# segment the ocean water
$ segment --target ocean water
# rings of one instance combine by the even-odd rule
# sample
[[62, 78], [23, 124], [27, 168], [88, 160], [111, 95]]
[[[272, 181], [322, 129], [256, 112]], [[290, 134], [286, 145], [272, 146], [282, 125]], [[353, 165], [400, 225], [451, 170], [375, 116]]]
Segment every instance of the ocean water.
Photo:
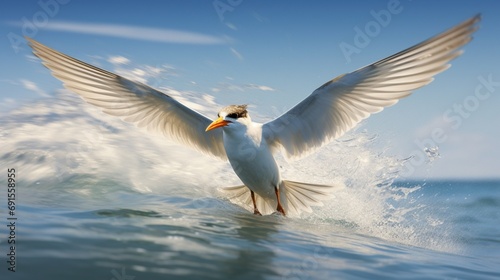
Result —
[[8, 223], [7, 187], [1, 187], [0, 216], [4, 225], [0, 229], [0, 279], [112, 279], [116, 280], [167, 279], [500, 279], [500, 181], [486, 180], [409, 181], [401, 178], [399, 173], [406, 160], [391, 154], [377, 142], [377, 137], [359, 129], [298, 161], [278, 159], [285, 179], [334, 184], [338, 187], [333, 196], [320, 207], [299, 217], [256, 216], [224, 198], [217, 188], [240, 184], [228, 164], [203, 155], [104, 115], [70, 95], [61, 92], [56, 98], [31, 103], [2, 116], [0, 163], [5, 186], [10, 167], [16, 169], [15, 232], [16, 273], [8, 270], [9, 236]]

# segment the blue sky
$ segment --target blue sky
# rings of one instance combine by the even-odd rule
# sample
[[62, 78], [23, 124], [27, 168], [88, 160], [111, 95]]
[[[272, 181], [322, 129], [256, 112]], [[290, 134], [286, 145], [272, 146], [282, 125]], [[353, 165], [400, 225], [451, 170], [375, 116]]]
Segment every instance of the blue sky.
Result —
[[[53, 95], [63, 86], [31, 55], [31, 51], [20, 37], [27, 35], [51, 47], [92, 64], [142, 80], [156, 87], [169, 87], [180, 91], [212, 95], [219, 104], [252, 104], [251, 109], [263, 116], [274, 117], [290, 108], [328, 80], [376, 61], [417, 43], [479, 13], [483, 16], [480, 29], [471, 43], [465, 47], [465, 54], [454, 61], [450, 69], [436, 77], [435, 81], [397, 104], [363, 122], [361, 128], [380, 135], [380, 145], [399, 157], [415, 156], [409, 167], [411, 177], [453, 178], [500, 177], [500, 153], [497, 147], [500, 142], [500, 86], [483, 86], [500, 80], [499, 60], [500, 38], [498, 34], [500, 5], [498, 1], [272, 1], [227, 0], [205, 1], [118, 1], [38, 0], [34, 1], [5, 1], [1, 3], [0, 33], [4, 34], [0, 46], [3, 62], [0, 66], [0, 111], [6, 113], [34, 100]], [[341, 46], [356, 46], [356, 30], [364, 30], [374, 22], [378, 27], [372, 31], [365, 45], [357, 45], [357, 53], [346, 55]], [[430, 165], [420, 160], [425, 148], [438, 146], [441, 157]], [[474, 94], [479, 84], [487, 90], [480, 101]], [[377, 22], [375, 14], [391, 14], [385, 22]]]

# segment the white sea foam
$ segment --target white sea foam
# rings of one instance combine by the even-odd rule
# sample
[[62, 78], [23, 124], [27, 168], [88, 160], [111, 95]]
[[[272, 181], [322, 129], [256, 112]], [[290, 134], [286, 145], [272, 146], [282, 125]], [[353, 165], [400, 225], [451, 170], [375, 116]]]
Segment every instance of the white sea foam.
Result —
[[[166, 195], [174, 194], [187, 197], [220, 197], [216, 188], [240, 184], [228, 163], [203, 155], [191, 149], [177, 144], [161, 136], [149, 134], [116, 118], [107, 116], [94, 107], [86, 104], [72, 93], [62, 91], [54, 97], [27, 104], [4, 116], [1, 126], [3, 132], [0, 136], [2, 144], [0, 156], [2, 166], [18, 166], [20, 179], [28, 185], [43, 182], [63, 183], [78, 175], [89, 175], [95, 178], [119, 183], [121, 190]], [[403, 162], [376, 147], [377, 137], [362, 131], [354, 131], [301, 160], [289, 162], [278, 156], [279, 164], [285, 179], [342, 186], [323, 207], [317, 207], [314, 213], [304, 215], [300, 218], [310, 223], [334, 224], [333, 230], [346, 228], [355, 232], [397, 242], [441, 250], [449, 250], [453, 245], [448, 240], [450, 228], [441, 217], [433, 215], [422, 201], [414, 195], [420, 186], [404, 187], [394, 187], [393, 183]], [[219, 106], [210, 97], [172, 91], [172, 95], [180, 96], [186, 104], [206, 104], [196, 109], [215, 115]], [[103, 191], [98, 184], [89, 183], [67, 190], [81, 196], [91, 196]]]

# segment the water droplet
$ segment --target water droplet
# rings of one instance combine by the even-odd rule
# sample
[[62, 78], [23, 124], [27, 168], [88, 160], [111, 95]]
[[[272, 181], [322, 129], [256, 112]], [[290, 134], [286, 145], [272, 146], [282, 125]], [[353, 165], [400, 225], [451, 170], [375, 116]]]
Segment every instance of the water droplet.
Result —
[[437, 146], [433, 146], [435, 147], [426, 147], [424, 148], [424, 152], [425, 152], [430, 163], [441, 157], [439, 151], [439, 147]]

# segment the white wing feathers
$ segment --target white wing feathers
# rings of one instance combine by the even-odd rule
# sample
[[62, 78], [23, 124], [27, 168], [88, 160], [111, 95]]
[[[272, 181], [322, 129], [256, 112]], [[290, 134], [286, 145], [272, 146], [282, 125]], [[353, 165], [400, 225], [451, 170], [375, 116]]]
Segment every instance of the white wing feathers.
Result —
[[481, 20], [478, 15], [446, 31], [419, 44], [348, 74], [342, 75], [326, 83], [316, 90], [312, 94], [283, 115], [263, 125], [264, 135], [269, 145], [275, 148], [283, 147], [288, 157], [296, 157], [339, 137], [364, 119], [388, 106], [394, 105], [398, 100], [411, 94], [412, 91], [429, 83], [433, 80], [433, 76], [449, 68], [449, 62], [461, 54], [460, 48], [466, 44], [472, 39], [471, 35], [477, 30], [477, 23]]
[[187, 144], [207, 154], [211, 154], [226, 160], [226, 155], [222, 139], [222, 130], [213, 130], [205, 133], [206, 127], [211, 123], [210, 119], [178, 102], [171, 97], [144, 84], [134, 82], [112, 73], [93, 66], [61, 53], [39, 43], [33, 39], [27, 38], [36, 56], [40, 58], [45, 66], [51, 70], [53, 75], [64, 83], [66, 88], [78, 94], [87, 102], [99, 107], [106, 113], [120, 117], [126, 121], [134, 123], [138, 126], [160, 132], [182, 143]]

